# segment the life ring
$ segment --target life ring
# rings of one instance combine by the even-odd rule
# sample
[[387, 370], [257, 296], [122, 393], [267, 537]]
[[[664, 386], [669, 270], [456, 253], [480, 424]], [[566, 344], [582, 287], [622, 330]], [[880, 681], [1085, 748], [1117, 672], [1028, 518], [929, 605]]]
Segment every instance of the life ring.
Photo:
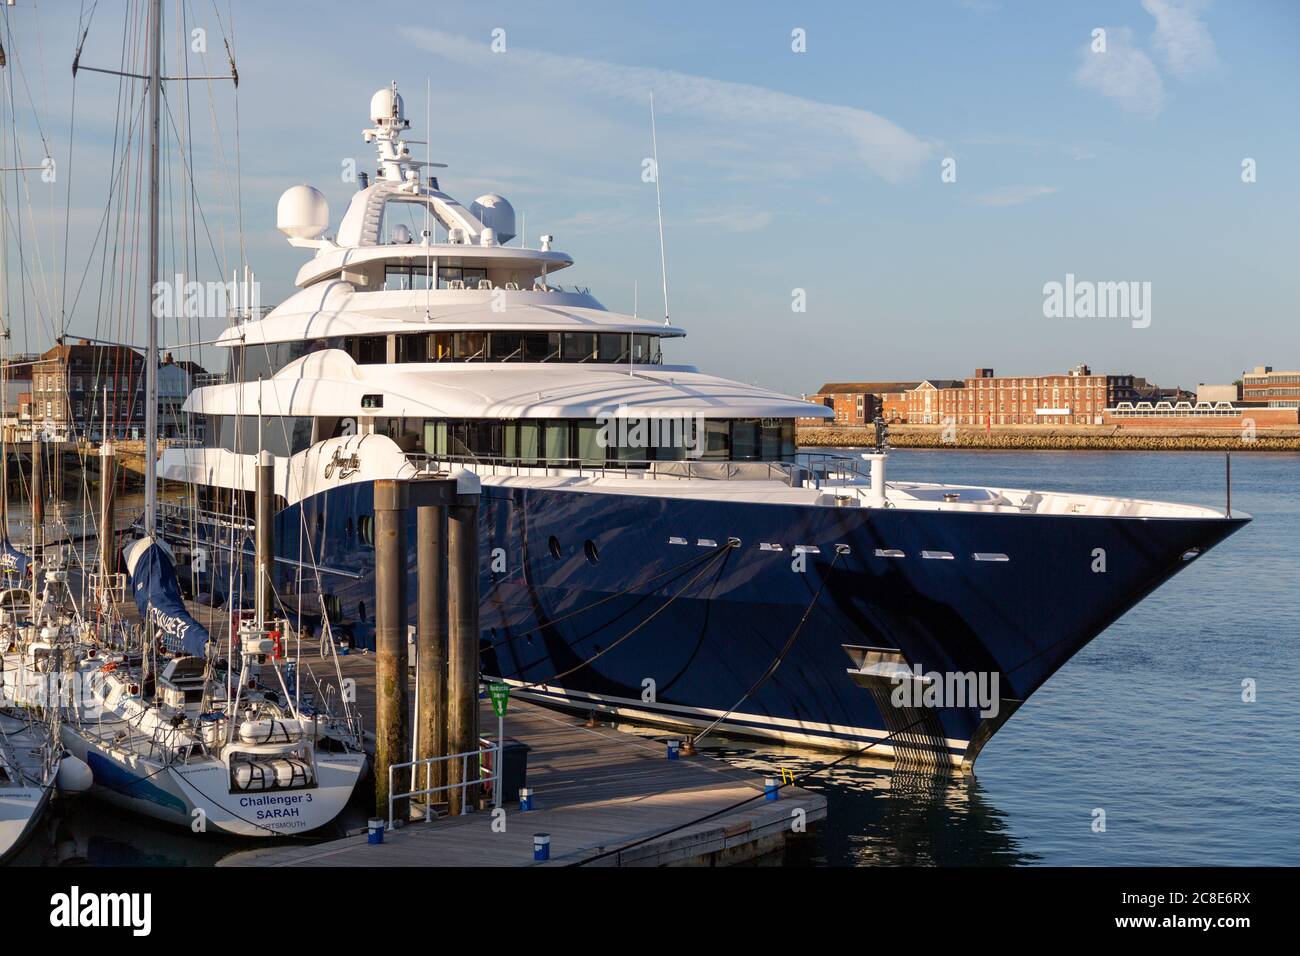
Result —
[[117, 663], [111, 661], [105, 663], [100, 669], [101, 672], [109, 672], [117, 670]]

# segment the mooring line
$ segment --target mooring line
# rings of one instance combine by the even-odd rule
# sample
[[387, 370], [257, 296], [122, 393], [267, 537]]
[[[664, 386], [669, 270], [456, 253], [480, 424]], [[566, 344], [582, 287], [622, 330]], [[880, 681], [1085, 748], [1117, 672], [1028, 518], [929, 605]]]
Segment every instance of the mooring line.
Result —
[[502, 640], [480, 647], [480, 654], [510, 644], [519, 639], [540, 631], [628, 594], [676, 571], [683, 571], [699, 562], [709, 560], [715, 554], [707, 552], [702, 555], [684, 561], [641, 581], [636, 582], [624, 589], [609, 595], [594, 602], [566, 613], [527, 630], [512, 635]]
[[596, 654], [572, 667], [553, 675], [546, 680], [521, 683], [517, 689], [524, 690], [537, 687], [544, 687], [589, 665], [636, 634], [670, 606], [710, 569], [714, 562], [723, 557], [732, 549], [738, 547], [738, 540], [730, 539], [727, 544], [721, 546], [710, 555], [697, 574], [664, 603], [638, 624], [615, 640], [612, 644], [600, 650]]
[[815, 593], [786, 643], [769, 666], [754, 684], [726, 711], [691, 739], [692, 744], [698, 744], [711, 730], [728, 717], [759, 689], [775, 673], [798, 638], [808, 618], [818, 601], [832, 574], [839, 559], [844, 552], [837, 547], [835, 556]]
[[575, 867], [582, 866], [613, 856], [679, 831], [734, 811], [760, 799], [768, 799], [769, 792], [796, 786], [803, 781], [823, 773], [850, 758], [859, 756], [871, 749], [909, 731], [922, 722], [918, 720], [912, 724], [875, 741], [870, 742], [858, 750], [846, 753], [832, 761], [793, 777], [771, 788], [765, 786], [755, 795], [697, 818], [617, 847], [566, 865]]

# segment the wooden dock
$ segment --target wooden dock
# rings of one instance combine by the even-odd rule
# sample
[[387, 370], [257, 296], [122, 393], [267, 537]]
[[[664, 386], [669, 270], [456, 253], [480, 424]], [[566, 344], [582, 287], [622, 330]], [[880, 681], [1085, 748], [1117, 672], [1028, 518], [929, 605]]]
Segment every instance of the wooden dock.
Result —
[[[383, 845], [370, 845], [365, 834], [314, 845], [280, 846], [239, 853], [221, 861], [220, 866], [561, 866], [584, 862], [604, 866], [727, 865], [778, 855], [788, 839], [797, 837], [826, 816], [826, 800], [819, 794], [793, 787], [782, 788], [776, 801], [764, 799], [762, 778], [704, 755], [668, 760], [664, 743], [602, 726], [587, 728], [585, 721], [512, 698], [505, 721], [505, 735], [529, 745], [527, 785], [534, 791], [534, 811], [520, 812], [516, 803], [505, 806], [505, 832], [496, 832], [491, 811], [414, 823], [386, 833]], [[358, 700], [369, 721], [365, 669], [369, 668], [373, 687], [373, 655], [350, 655], [342, 659], [347, 675], [358, 679]], [[551, 835], [550, 861], [543, 863], [533, 861], [533, 835], [544, 832]], [[480, 725], [494, 735], [497, 720], [485, 701]]]

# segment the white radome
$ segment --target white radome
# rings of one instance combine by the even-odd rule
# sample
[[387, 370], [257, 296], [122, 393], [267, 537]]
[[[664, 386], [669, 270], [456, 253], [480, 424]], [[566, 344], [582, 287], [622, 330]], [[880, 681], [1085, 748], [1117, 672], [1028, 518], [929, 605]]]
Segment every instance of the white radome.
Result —
[[305, 184], [291, 187], [283, 193], [277, 204], [277, 229], [291, 238], [315, 239], [327, 229], [329, 224], [329, 207], [324, 195], [313, 187]]
[[486, 194], [479, 197], [471, 204], [470, 211], [484, 226], [493, 230], [496, 243], [505, 244], [517, 235], [515, 221], [515, 210], [507, 200], [496, 194]]
[[384, 125], [392, 121], [400, 125], [404, 120], [404, 100], [394, 89], [384, 88], [375, 93], [372, 97], [370, 105], [370, 115], [375, 125]]

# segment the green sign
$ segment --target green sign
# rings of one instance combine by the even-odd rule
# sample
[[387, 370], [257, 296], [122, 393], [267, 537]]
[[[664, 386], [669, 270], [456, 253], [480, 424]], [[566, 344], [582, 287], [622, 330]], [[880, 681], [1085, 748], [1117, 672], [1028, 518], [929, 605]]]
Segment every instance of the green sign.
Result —
[[510, 686], [504, 683], [493, 683], [488, 686], [489, 694], [495, 714], [499, 717], [503, 717], [506, 713], [508, 705]]

